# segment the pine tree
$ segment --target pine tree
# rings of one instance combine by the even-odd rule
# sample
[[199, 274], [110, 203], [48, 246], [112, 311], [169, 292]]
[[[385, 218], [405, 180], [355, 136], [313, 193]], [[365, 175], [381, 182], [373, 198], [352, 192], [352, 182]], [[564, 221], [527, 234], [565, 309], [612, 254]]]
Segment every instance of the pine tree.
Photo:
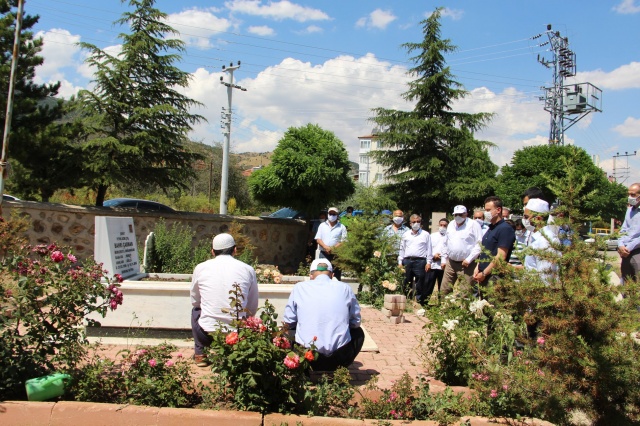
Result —
[[441, 39], [440, 21], [441, 9], [437, 9], [430, 17], [422, 21], [424, 38], [421, 43], [406, 43], [402, 45], [410, 54], [418, 52], [411, 60], [414, 65], [408, 73], [417, 78], [408, 84], [409, 88], [403, 95], [404, 99], [415, 104], [413, 111], [401, 111], [381, 107], [373, 109], [376, 115], [372, 120], [380, 130], [378, 136], [384, 148], [373, 153], [378, 163], [386, 166], [392, 183], [383, 187], [398, 201], [400, 208], [426, 213], [430, 211], [450, 211], [451, 206], [464, 202], [471, 205], [481, 204], [482, 199], [491, 192], [493, 179], [498, 168], [488, 157], [487, 148], [494, 144], [474, 139], [474, 132], [482, 128], [491, 118], [491, 113], [462, 113], [452, 111], [452, 103], [468, 94], [455, 79], [444, 58], [445, 54], [455, 51], [456, 47], [447, 39]]
[[94, 91], [81, 91], [79, 95], [85, 109], [90, 111], [85, 124], [91, 128], [90, 136], [84, 147], [84, 151], [91, 159], [87, 172], [91, 184], [97, 192], [96, 205], [102, 205], [107, 189], [114, 184], [142, 183], [154, 187], [164, 188], [173, 187], [186, 188], [195, 174], [191, 164], [201, 156], [186, 151], [184, 145], [187, 133], [204, 117], [189, 112], [189, 108], [202, 104], [181, 94], [176, 88], [188, 87], [190, 75], [173, 65], [181, 59], [180, 53], [184, 51], [184, 42], [164, 36], [178, 33], [164, 22], [167, 15], [153, 7], [156, 0], [128, 0], [134, 11], [124, 13], [115, 24], [130, 25], [131, 34], [120, 34], [123, 50], [115, 56], [89, 43], [80, 44], [91, 53], [86, 62], [97, 70], [94, 75]]

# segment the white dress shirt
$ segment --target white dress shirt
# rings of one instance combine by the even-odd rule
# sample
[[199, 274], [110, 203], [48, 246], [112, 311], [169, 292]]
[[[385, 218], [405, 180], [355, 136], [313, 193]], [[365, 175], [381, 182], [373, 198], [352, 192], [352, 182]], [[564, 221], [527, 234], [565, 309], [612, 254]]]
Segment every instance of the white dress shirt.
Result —
[[[242, 307], [247, 309], [250, 315], [254, 315], [258, 307], [258, 288], [255, 270], [250, 266], [236, 259], [230, 255], [222, 255], [198, 264], [193, 271], [190, 295], [192, 306], [201, 309], [201, 314], [198, 322], [204, 331], [209, 332], [217, 330], [223, 324], [230, 324], [236, 315], [231, 311], [226, 314], [222, 310], [230, 310], [229, 292], [233, 289], [233, 283], [238, 283], [243, 296]], [[239, 317], [246, 316], [244, 312]]]
[[398, 260], [399, 265], [402, 265], [403, 258], [410, 257], [426, 258], [427, 264], [432, 264], [432, 253], [430, 237], [429, 233], [420, 228], [416, 234], [412, 230], [404, 233], [402, 237], [399, 251]]
[[440, 232], [435, 232], [431, 234], [431, 239], [432, 255], [438, 254], [442, 255], [439, 260], [433, 260], [431, 266], [432, 264], [432, 269], [443, 269], [442, 256], [443, 251], [444, 247], [444, 242], [446, 234], [444, 235], [440, 234]]
[[347, 228], [338, 221], [337, 221], [333, 227], [328, 220], [319, 225], [315, 238], [316, 240], [321, 239], [326, 246], [332, 247], [339, 243], [344, 241], [347, 236]]
[[[546, 226], [538, 231], [531, 234], [528, 246], [529, 248], [537, 250], [552, 250], [550, 247], [551, 243], [558, 243], [559, 240], [552, 226]], [[525, 256], [524, 265], [525, 269], [538, 271], [542, 279], [548, 283], [551, 275], [557, 271], [557, 265], [534, 255], [528, 254], [530, 255]]]
[[483, 234], [480, 225], [473, 219], [467, 218], [460, 226], [453, 220], [448, 226], [444, 246], [444, 256], [443, 261], [450, 259], [454, 261], [461, 262], [466, 260], [470, 263], [477, 259], [481, 252], [481, 245]]

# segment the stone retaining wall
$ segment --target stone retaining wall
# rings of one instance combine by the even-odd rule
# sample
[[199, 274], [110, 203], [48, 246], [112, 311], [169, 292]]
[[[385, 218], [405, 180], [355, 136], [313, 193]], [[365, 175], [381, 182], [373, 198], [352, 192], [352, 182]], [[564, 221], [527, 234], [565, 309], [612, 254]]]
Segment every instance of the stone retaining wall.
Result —
[[[138, 212], [130, 210], [105, 207], [81, 206], [23, 201], [2, 201], [3, 217], [9, 218], [12, 212], [16, 211], [29, 220], [31, 224], [27, 232], [31, 245], [54, 242], [72, 247], [75, 254], [81, 258], [92, 256], [94, 251], [95, 216], [110, 216], [133, 217], [138, 245], [141, 246], [149, 232], [153, 231], [158, 220], [162, 218], [170, 225], [181, 223], [188, 226], [195, 231], [197, 240], [205, 239], [210, 241], [213, 236], [227, 230], [233, 220], [244, 225], [244, 232], [256, 248], [255, 253], [260, 263], [278, 265], [283, 271], [295, 271], [305, 256], [308, 233], [307, 225], [303, 221], [293, 220], [183, 212], [169, 213]], [[142, 262], [142, 252], [139, 258]]]

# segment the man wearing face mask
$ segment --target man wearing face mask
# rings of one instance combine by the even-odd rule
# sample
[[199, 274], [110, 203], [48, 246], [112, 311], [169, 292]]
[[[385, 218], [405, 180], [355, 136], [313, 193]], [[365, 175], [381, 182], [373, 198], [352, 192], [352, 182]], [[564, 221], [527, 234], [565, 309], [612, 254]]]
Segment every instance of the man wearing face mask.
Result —
[[446, 235], [443, 244], [442, 261], [446, 264], [441, 285], [441, 292], [444, 297], [453, 291], [453, 287], [459, 277], [463, 277], [465, 288], [461, 289], [461, 293], [470, 292], [472, 283], [473, 273], [476, 266], [476, 261], [481, 251], [480, 244], [482, 237], [482, 232], [481, 227], [478, 222], [467, 217], [467, 208], [461, 204], [453, 208], [454, 220], [447, 227]]
[[399, 252], [401, 239], [404, 233], [410, 229], [404, 225], [404, 218], [402, 210], [397, 209], [393, 212], [392, 223], [384, 228], [384, 234], [390, 237], [394, 240], [394, 248], [395, 252], [394, 255], [397, 256]]
[[484, 221], [484, 211], [479, 209], [474, 211], [473, 219], [480, 225], [482, 231], [482, 235], [484, 235], [488, 229], [488, 225], [489, 224]]
[[[533, 198], [529, 200], [525, 208], [522, 223], [525, 228], [530, 234], [528, 247], [534, 250], [549, 250], [552, 243], [556, 244], [560, 242], [553, 226], [547, 224], [546, 217], [550, 211], [549, 204], [545, 200]], [[524, 260], [524, 267], [525, 269], [539, 272], [542, 279], [548, 284], [552, 276], [557, 271], [557, 265], [534, 254], [527, 254]]]
[[426, 272], [425, 279], [425, 289], [423, 301], [423, 305], [427, 304], [435, 287], [436, 282], [437, 283], [439, 292], [440, 292], [444, 269], [446, 265], [446, 261], [443, 261], [442, 256], [447, 228], [449, 222], [445, 217], [439, 220], [439, 228], [437, 232], [433, 232], [430, 237], [433, 257], [430, 270]]
[[529, 236], [522, 222], [522, 219], [516, 219], [515, 222], [515, 236], [516, 238], [515, 245], [510, 258], [509, 263], [514, 266], [521, 266], [522, 264], [523, 257], [520, 253], [526, 248], [526, 244]]
[[414, 213], [410, 218], [411, 231], [404, 233], [401, 240], [398, 261], [399, 267], [404, 267], [405, 271], [404, 289], [407, 294], [412, 288], [412, 284], [415, 278], [415, 292], [417, 301], [422, 304], [428, 303], [425, 285], [425, 278], [426, 272], [430, 270], [432, 261], [432, 251], [430, 237], [429, 233], [425, 231], [421, 228], [422, 217]]
[[504, 260], [508, 260], [511, 254], [515, 240], [515, 231], [502, 217], [502, 201], [499, 197], [491, 196], [485, 199], [485, 221], [490, 222], [489, 229], [482, 238], [482, 244], [484, 248], [490, 252], [490, 256], [482, 253], [474, 273], [474, 280], [480, 284], [486, 284], [487, 280], [492, 279], [493, 270], [500, 259]]
[[621, 267], [622, 281], [636, 278], [640, 280], [640, 183], [634, 183], [628, 189], [628, 202], [629, 206], [625, 215], [625, 219], [620, 230], [621, 236], [618, 241], [618, 252], [621, 258]]
[[[327, 259], [331, 262], [335, 258], [335, 254], [332, 251], [343, 243], [347, 236], [347, 228], [339, 222], [338, 217], [339, 210], [335, 207], [330, 207], [328, 210], [328, 216], [327, 220], [319, 225], [315, 238], [320, 248], [319, 258], [323, 258]], [[333, 269], [333, 274], [339, 282], [341, 278], [341, 270], [335, 266]]]

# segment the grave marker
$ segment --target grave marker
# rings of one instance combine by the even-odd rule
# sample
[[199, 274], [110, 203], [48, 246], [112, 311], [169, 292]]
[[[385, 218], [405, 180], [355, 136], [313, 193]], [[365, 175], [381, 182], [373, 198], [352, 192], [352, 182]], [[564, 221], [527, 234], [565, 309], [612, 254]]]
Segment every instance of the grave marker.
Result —
[[116, 274], [120, 274], [125, 278], [135, 275], [140, 273], [139, 257], [134, 225], [132, 217], [117, 217], [95, 216], [95, 234], [94, 257], [97, 263], [103, 263], [103, 269], [107, 270], [110, 276]]

